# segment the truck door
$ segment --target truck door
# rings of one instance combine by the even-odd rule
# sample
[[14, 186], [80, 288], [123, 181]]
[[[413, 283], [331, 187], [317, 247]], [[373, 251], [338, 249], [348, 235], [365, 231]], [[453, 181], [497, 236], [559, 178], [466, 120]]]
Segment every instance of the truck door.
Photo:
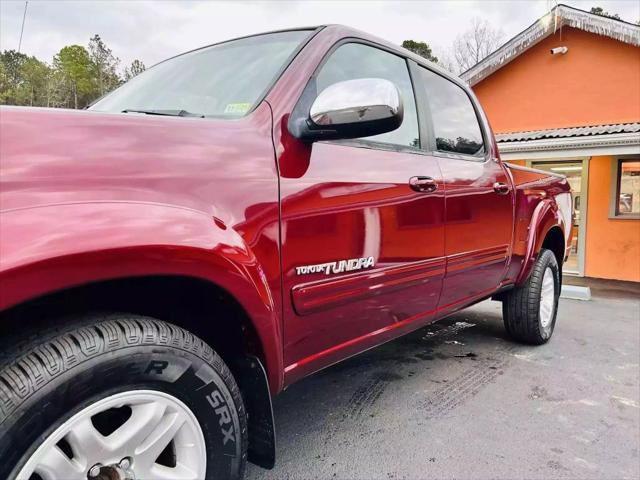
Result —
[[444, 275], [444, 240], [442, 179], [437, 159], [421, 152], [416, 106], [406, 59], [375, 47], [359, 43], [344, 43], [332, 52], [311, 81], [317, 82], [317, 92], [339, 81], [361, 78], [382, 78], [392, 81], [400, 90], [404, 105], [404, 120], [399, 128], [389, 133], [356, 140], [317, 142], [304, 148], [288, 145], [279, 159], [281, 181], [283, 290], [285, 294], [284, 319], [284, 349], [286, 382], [400, 334], [431, 315], [436, 309]]
[[446, 275], [438, 309], [449, 310], [495, 291], [503, 278], [510, 253], [513, 225], [513, 191], [506, 173], [500, 162], [491, 157], [490, 150], [486, 145], [478, 114], [467, 92], [451, 81], [423, 67], [418, 67], [418, 88], [422, 88], [430, 112], [434, 154], [438, 157], [445, 188], [445, 235]]

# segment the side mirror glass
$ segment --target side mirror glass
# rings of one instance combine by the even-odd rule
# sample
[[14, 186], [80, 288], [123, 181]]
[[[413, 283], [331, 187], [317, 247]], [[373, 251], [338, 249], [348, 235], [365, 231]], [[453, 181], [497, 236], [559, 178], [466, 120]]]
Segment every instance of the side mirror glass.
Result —
[[376, 78], [365, 78], [338, 82], [328, 87], [320, 93], [312, 103], [308, 116], [303, 123], [299, 121], [297, 131], [291, 131], [295, 136], [303, 140], [308, 141], [336, 139], [346, 139], [370, 136], [388, 132], [396, 129], [402, 124], [403, 116], [403, 106], [400, 94], [396, 86], [388, 80]]

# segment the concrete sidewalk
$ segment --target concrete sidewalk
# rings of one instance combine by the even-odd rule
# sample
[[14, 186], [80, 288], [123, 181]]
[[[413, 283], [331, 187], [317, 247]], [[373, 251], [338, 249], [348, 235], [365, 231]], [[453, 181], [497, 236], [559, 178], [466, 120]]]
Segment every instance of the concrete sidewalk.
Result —
[[409, 479], [444, 478], [477, 479], [552, 478], [635, 479], [640, 477], [640, 359], [640, 300], [617, 294], [588, 301], [562, 300], [554, 338], [542, 347], [521, 346], [507, 339], [502, 324], [500, 303], [487, 301], [412, 334], [361, 355], [295, 384], [275, 400], [278, 452], [277, 467], [269, 472], [250, 465], [248, 479]]

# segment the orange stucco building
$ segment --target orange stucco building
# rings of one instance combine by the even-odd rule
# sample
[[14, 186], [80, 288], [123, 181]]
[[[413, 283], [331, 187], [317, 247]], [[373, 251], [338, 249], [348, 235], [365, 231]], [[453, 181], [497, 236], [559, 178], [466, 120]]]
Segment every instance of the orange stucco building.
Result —
[[462, 75], [472, 86], [487, 114], [496, 135], [503, 160], [565, 174], [573, 186], [576, 216], [572, 254], [565, 268], [569, 273], [591, 277], [640, 282], [640, 26], [595, 15], [560, 4], [546, 15]]

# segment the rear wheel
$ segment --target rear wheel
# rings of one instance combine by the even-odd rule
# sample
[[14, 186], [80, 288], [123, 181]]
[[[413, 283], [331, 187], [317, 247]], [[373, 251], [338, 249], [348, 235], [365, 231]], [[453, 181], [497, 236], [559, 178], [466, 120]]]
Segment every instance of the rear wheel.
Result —
[[179, 327], [147, 317], [112, 315], [107, 317], [84, 319], [42, 334], [35, 340], [24, 340], [6, 351], [7, 359], [0, 368], [0, 477], [22, 480], [162, 480], [239, 479], [243, 476], [246, 463], [247, 438], [246, 415], [238, 388], [230, 372], [220, 357], [201, 340]]
[[531, 275], [525, 284], [506, 293], [503, 299], [503, 317], [506, 329], [510, 336], [520, 342], [537, 345], [545, 343], [551, 338], [555, 326], [560, 290], [560, 271], [555, 255], [550, 250], [542, 249], [534, 265]]

